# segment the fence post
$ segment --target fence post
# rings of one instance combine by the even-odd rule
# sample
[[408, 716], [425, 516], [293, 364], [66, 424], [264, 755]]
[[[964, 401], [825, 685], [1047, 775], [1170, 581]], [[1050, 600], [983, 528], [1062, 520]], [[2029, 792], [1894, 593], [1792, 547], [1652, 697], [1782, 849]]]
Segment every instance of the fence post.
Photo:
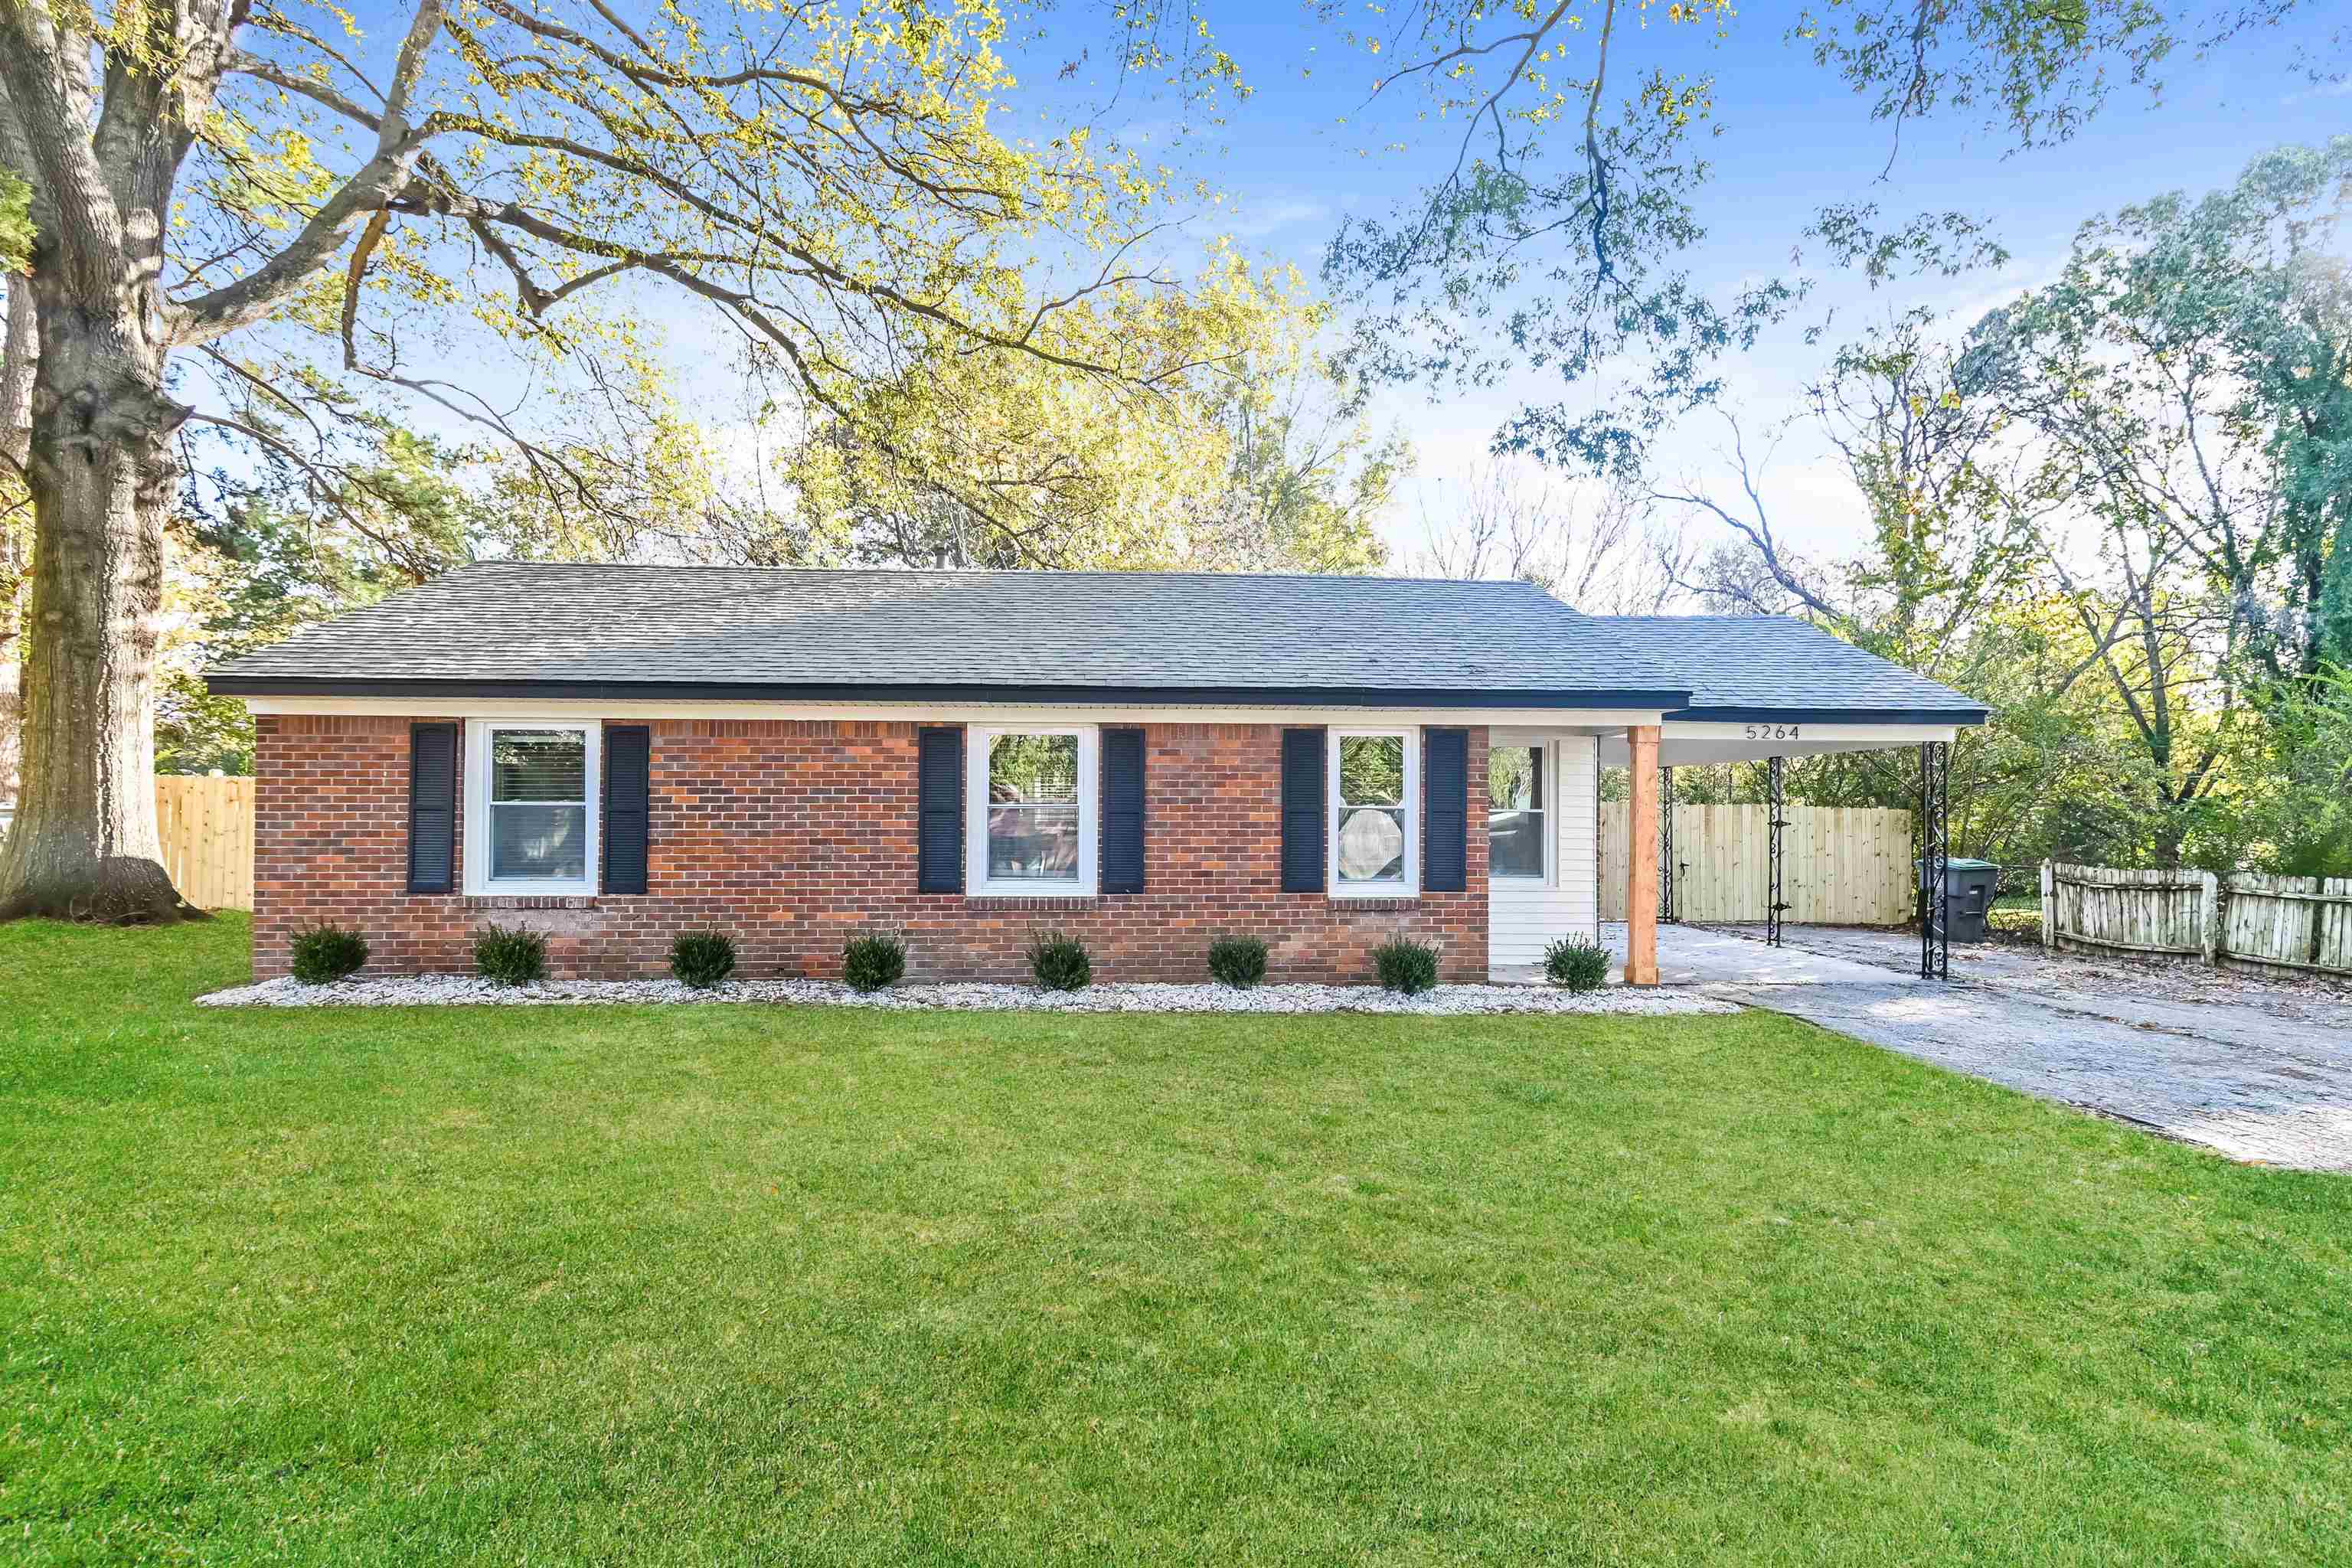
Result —
[[2222, 939], [2221, 881], [2215, 873], [2205, 871], [2200, 874], [2203, 898], [2201, 936], [2202, 958], [2208, 964], [2218, 965], [2221, 955]]
[[2053, 863], [2045, 858], [2040, 869], [2041, 929], [2042, 944], [2047, 952], [2054, 949], [2056, 913], [2055, 887]]

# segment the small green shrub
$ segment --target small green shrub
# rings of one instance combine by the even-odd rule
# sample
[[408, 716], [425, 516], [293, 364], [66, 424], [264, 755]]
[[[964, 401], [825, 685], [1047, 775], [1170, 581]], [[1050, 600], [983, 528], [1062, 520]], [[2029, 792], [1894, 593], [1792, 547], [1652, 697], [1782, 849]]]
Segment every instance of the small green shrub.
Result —
[[361, 932], [329, 923], [319, 923], [294, 932], [289, 946], [289, 967], [292, 977], [303, 984], [326, 984], [347, 977], [364, 966], [370, 949]]
[[1032, 976], [1039, 986], [1046, 990], [1073, 992], [1087, 987], [1092, 980], [1090, 954], [1083, 942], [1077, 939], [1057, 931], [1040, 934], [1034, 939], [1027, 952]]
[[546, 940], [542, 933], [526, 930], [503, 928], [493, 923], [484, 926], [475, 936], [474, 953], [478, 974], [502, 986], [536, 984], [544, 978], [546, 967]]
[[906, 946], [898, 938], [883, 934], [864, 934], [850, 939], [844, 950], [843, 975], [845, 983], [860, 994], [870, 994], [892, 986], [903, 977], [906, 970]]
[[1264, 940], [1246, 936], [1228, 936], [1215, 939], [1208, 948], [1207, 965], [1213, 979], [1238, 989], [1248, 989], [1264, 980], [1267, 967], [1268, 949]]
[[723, 932], [713, 931], [679, 933], [673, 941], [669, 965], [674, 978], [691, 989], [709, 989], [728, 978], [737, 966], [737, 949], [732, 938]]
[[1385, 988], [1409, 995], [1431, 989], [1436, 983], [1438, 956], [1435, 948], [1403, 938], [1393, 939], [1372, 951], [1378, 982]]
[[1555, 941], [1547, 947], [1544, 963], [1546, 974], [1551, 982], [1573, 993], [1587, 993], [1604, 986], [1612, 960], [1610, 950], [1588, 938], [1580, 936]]

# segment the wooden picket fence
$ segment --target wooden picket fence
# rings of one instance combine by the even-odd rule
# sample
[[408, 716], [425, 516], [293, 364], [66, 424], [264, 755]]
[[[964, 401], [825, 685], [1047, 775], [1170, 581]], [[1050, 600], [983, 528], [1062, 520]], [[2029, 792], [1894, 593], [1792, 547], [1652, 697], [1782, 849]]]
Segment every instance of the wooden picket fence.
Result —
[[254, 778], [158, 774], [154, 780], [163, 861], [184, 900], [202, 908], [251, 910], [253, 904]]
[[[1912, 814], [1903, 809], [1792, 805], [1785, 808], [1783, 894], [1786, 920], [1800, 923], [1895, 926], [1914, 920]], [[1681, 805], [1673, 808], [1677, 914], [1686, 921], [1749, 922], [1769, 919], [1769, 808], [1765, 805]], [[1619, 800], [1601, 803], [1601, 919], [1625, 919], [1629, 805]]]
[[2193, 871], [2144, 871], [2052, 863], [2042, 868], [2044, 945], [2070, 950], [2199, 957], [2206, 962], [2352, 974], [2352, 879], [2319, 879], [2243, 873], [2226, 876]]

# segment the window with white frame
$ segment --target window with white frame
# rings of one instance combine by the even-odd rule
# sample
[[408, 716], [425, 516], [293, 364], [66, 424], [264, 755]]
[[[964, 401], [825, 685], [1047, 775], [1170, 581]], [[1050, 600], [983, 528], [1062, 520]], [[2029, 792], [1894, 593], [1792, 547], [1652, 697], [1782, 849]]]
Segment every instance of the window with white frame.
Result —
[[1066, 896], [1092, 894], [1096, 888], [1097, 735], [1092, 727], [1055, 728], [975, 728], [968, 767], [967, 892], [980, 894]]
[[596, 889], [600, 726], [572, 721], [478, 720], [469, 721], [466, 842], [468, 893], [585, 894]]
[[1497, 744], [1491, 746], [1488, 754], [1488, 803], [1489, 870], [1492, 877], [1541, 879], [1547, 875], [1546, 843], [1545, 747], [1539, 744]]
[[1418, 880], [1418, 736], [1411, 731], [1334, 731], [1330, 733], [1330, 891], [1340, 895], [1396, 896], [1413, 892]]

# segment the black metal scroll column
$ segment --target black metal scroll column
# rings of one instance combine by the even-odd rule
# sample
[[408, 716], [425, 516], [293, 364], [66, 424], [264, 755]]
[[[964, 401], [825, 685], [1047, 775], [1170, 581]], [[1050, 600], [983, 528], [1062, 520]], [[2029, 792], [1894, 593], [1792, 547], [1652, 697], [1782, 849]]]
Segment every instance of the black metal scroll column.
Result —
[[1675, 816], [1674, 774], [1671, 767], [1661, 765], [1660, 770], [1660, 792], [1659, 920], [1664, 923], [1677, 923], [1675, 888]]
[[1948, 832], [1948, 742], [1932, 742], [1921, 743], [1919, 904], [1922, 978], [1948, 980], [1948, 887], [1949, 855]]
[[1768, 759], [1769, 799], [1769, 887], [1768, 918], [1768, 946], [1781, 946], [1784, 911], [1790, 907], [1784, 900], [1784, 866], [1783, 831], [1788, 823], [1784, 812], [1784, 758], [1776, 754]]

